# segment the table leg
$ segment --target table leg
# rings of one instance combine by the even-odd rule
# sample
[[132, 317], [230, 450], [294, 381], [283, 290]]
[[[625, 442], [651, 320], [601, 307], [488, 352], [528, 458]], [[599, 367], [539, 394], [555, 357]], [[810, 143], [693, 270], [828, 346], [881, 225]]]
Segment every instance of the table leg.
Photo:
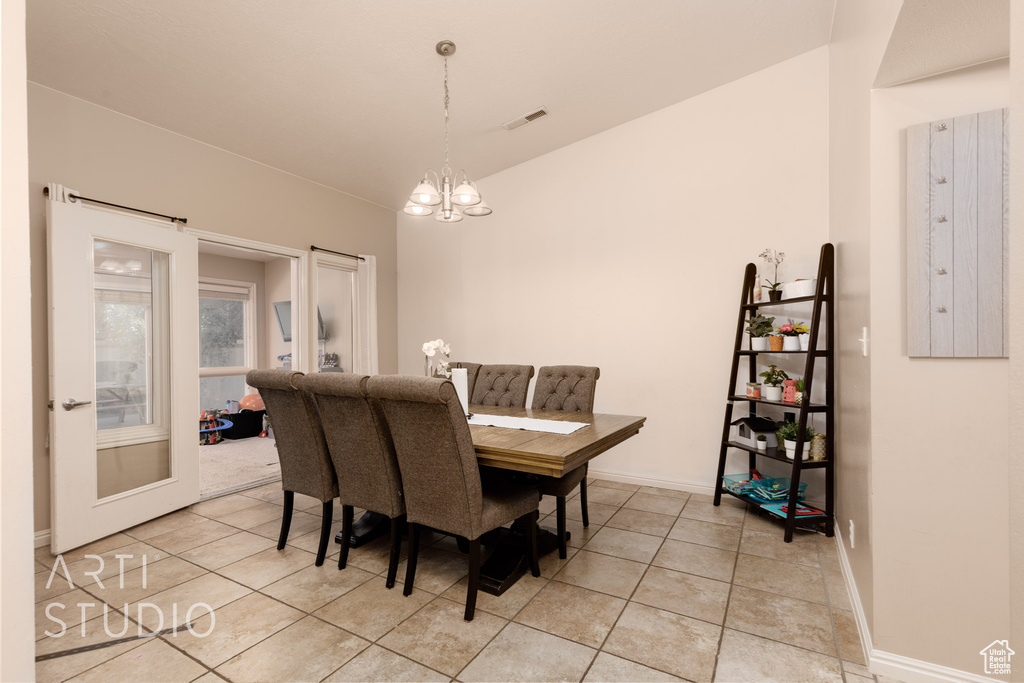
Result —
[[[378, 513], [367, 511], [353, 524], [350, 547], [357, 548], [383, 535], [390, 533], [390, 519], [385, 515]], [[343, 536], [340, 531], [335, 537], [335, 543], [343, 543]]]
[[[517, 520], [510, 529], [503, 529], [494, 551], [480, 568], [480, 577], [479, 590], [494, 595], [501, 595], [513, 585], [524, 574], [529, 570], [528, 532], [524, 525]], [[556, 533], [538, 525], [537, 534], [538, 555], [543, 556], [558, 549], [558, 538]], [[568, 531], [565, 537], [571, 537]]]

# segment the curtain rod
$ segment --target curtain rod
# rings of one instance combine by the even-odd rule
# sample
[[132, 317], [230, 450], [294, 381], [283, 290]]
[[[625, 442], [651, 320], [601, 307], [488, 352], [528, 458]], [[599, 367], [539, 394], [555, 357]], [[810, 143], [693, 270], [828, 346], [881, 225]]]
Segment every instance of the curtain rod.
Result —
[[[187, 224], [187, 218], [181, 218], [139, 209], [122, 205], [99, 200], [69, 193], [69, 197], [79, 200], [126, 210], [167, 219], [173, 222], [179, 222], [183, 224]], [[49, 188], [47, 185], [43, 190], [44, 195], [49, 196]]]
[[313, 251], [320, 251], [352, 258], [357, 259], [361, 261], [365, 261], [365, 258], [360, 256], [318, 247], [312, 244], [310, 248]]

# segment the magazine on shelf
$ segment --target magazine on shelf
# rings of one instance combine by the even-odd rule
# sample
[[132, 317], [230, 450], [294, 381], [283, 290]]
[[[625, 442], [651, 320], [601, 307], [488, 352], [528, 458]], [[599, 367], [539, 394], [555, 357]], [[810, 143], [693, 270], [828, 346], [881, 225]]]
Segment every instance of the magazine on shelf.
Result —
[[[798, 504], [796, 511], [796, 518], [826, 517], [824, 511]], [[763, 505], [762, 508], [780, 517], [784, 518], [788, 516], [789, 508], [789, 503], [779, 503]]]

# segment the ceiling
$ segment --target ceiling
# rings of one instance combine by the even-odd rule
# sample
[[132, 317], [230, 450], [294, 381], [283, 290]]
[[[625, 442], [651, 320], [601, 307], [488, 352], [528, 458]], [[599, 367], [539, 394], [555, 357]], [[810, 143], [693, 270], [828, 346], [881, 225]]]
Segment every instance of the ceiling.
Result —
[[[300, 3], [264, 0], [28, 0], [28, 68], [29, 80], [395, 210], [401, 207], [425, 169], [443, 166], [443, 60], [433, 49], [440, 39], [454, 40], [458, 51], [449, 60], [451, 96], [451, 167], [478, 179], [665, 107], [828, 43], [835, 0], [520, 0], [306, 0]], [[550, 114], [509, 133], [500, 125], [544, 105]]]
[[958, 69], [1008, 57], [1010, 38], [1010, 0], [904, 0], [876, 78], [875, 87], [886, 87]]

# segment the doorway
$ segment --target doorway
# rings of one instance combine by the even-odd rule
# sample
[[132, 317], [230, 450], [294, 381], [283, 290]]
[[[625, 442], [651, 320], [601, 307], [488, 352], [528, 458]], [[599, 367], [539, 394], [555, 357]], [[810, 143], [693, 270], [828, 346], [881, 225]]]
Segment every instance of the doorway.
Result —
[[[206, 499], [280, 480], [280, 469], [272, 428], [268, 428], [259, 394], [245, 383], [245, 375], [250, 369], [283, 368], [301, 369], [306, 354], [302, 353], [304, 306], [290, 307], [292, 301], [303, 301], [307, 252], [222, 235], [189, 230], [199, 237], [199, 383], [200, 409], [209, 420], [200, 450], [201, 499]], [[277, 312], [283, 302], [289, 305], [288, 319], [282, 322]]]

